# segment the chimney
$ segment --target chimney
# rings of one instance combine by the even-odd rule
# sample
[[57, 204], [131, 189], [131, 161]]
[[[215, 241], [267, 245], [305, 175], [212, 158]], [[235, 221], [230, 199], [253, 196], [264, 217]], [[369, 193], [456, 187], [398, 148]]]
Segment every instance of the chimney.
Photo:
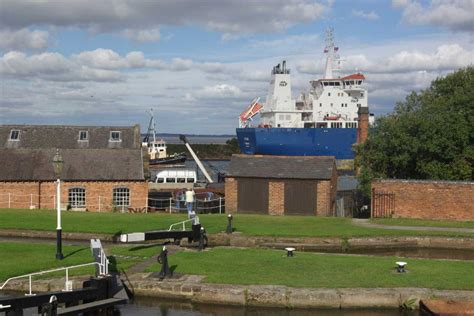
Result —
[[359, 107], [358, 112], [358, 119], [357, 140], [357, 144], [358, 144], [364, 143], [368, 136], [369, 122], [369, 111], [368, 107]]

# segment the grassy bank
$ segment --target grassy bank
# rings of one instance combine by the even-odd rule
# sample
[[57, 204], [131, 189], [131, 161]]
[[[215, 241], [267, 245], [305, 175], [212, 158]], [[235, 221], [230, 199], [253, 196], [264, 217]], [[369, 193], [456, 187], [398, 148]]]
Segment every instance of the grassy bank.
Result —
[[[169, 261], [171, 266], [176, 265], [175, 273], [206, 275], [204, 282], [211, 283], [236, 284], [285, 285], [295, 287], [328, 288], [348, 288], [397, 287], [421, 287], [441, 289], [455, 289], [474, 290], [474, 275], [472, 271], [472, 262], [413, 259], [405, 259], [408, 263], [408, 272], [403, 274], [395, 272], [395, 261], [400, 260], [394, 257], [348, 256], [297, 252], [294, 258], [287, 258], [284, 251], [255, 249], [215, 248], [201, 253], [193, 252], [183, 252], [171, 255]], [[149, 267], [148, 271], [159, 271], [160, 266], [156, 264]]]
[[474, 228], [474, 221], [457, 221], [435, 220], [408, 219], [379, 218], [381, 219], [371, 219], [370, 221], [375, 224], [387, 225], [410, 226], [437, 227], [456, 228]]
[[[14, 242], [0, 242], [0, 284], [7, 279], [11, 277], [40, 271], [93, 262], [90, 249], [89, 247], [77, 246], [63, 246], [63, 250], [64, 260], [55, 260], [56, 249], [55, 245], [49, 244]], [[155, 246], [137, 250], [132, 247], [114, 247], [107, 250], [107, 254], [112, 263], [120, 270], [127, 269], [134, 264], [159, 252], [159, 247]], [[92, 267], [83, 267], [71, 270], [69, 275], [93, 275], [96, 268]], [[64, 276], [64, 271], [52, 274], [46, 274], [40, 278], [46, 278], [54, 276]]]
[[[341, 237], [345, 238], [369, 236], [429, 236], [474, 237], [472, 233], [388, 230], [355, 226], [349, 218], [331, 218], [308, 216], [273, 216], [236, 214], [234, 218], [233, 224], [236, 231], [246, 235], [261, 236], [315, 237]], [[171, 224], [187, 219], [185, 214], [132, 214], [110, 213], [97, 213], [64, 211], [62, 215], [62, 224], [64, 232], [82, 232], [112, 234], [127, 232], [135, 232], [162, 229], [167, 229]], [[56, 226], [56, 212], [49, 210], [34, 210], [0, 209], [0, 229], [16, 229], [50, 231], [54, 231]], [[225, 230], [227, 223], [226, 215], [210, 214], [200, 216], [201, 222], [206, 229], [208, 233], [217, 233]]]

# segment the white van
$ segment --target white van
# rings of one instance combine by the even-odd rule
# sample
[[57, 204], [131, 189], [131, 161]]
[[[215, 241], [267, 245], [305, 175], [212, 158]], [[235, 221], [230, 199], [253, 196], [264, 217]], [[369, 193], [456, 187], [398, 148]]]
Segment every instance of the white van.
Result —
[[166, 169], [160, 171], [157, 173], [155, 183], [179, 184], [192, 183], [197, 183], [197, 174], [195, 170], [187, 169]]

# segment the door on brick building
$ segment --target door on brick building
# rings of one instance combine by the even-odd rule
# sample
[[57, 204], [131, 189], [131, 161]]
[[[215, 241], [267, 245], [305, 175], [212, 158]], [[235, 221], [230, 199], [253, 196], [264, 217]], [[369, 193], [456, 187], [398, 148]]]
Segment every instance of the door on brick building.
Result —
[[239, 178], [237, 182], [238, 182], [237, 189], [238, 196], [237, 201], [237, 211], [240, 213], [251, 213], [268, 214], [268, 180], [264, 179], [253, 179]]
[[286, 215], [316, 215], [316, 204], [317, 200], [316, 187], [316, 182], [307, 180], [293, 180], [291, 181], [286, 181], [284, 187], [284, 211]]

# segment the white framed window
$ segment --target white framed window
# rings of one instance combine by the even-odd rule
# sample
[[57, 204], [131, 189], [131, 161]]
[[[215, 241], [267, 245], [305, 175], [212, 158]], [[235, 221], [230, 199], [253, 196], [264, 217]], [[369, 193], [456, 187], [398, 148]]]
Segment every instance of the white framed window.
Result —
[[20, 130], [19, 130], [14, 129], [10, 131], [9, 140], [14, 141], [19, 141], [20, 139]]
[[88, 141], [89, 137], [88, 139], [88, 131], [84, 130], [83, 131], [79, 131], [79, 141]]
[[113, 189], [113, 204], [116, 206], [129, 206], [130, 204], [130, 192], [129, 188], [125, 187], [118, 187]]
[[85, 193], [85, 188], [78, 187], [74, 187], [69, 189], [68, 194], [68, 204], [69, 204], [71, 208], [84, 208], [86, 204]]
[[119, 131], [111, 131], [110, 133], [110, 137], [109, 141], [120, 142], [121, 140], [121, 132]]

